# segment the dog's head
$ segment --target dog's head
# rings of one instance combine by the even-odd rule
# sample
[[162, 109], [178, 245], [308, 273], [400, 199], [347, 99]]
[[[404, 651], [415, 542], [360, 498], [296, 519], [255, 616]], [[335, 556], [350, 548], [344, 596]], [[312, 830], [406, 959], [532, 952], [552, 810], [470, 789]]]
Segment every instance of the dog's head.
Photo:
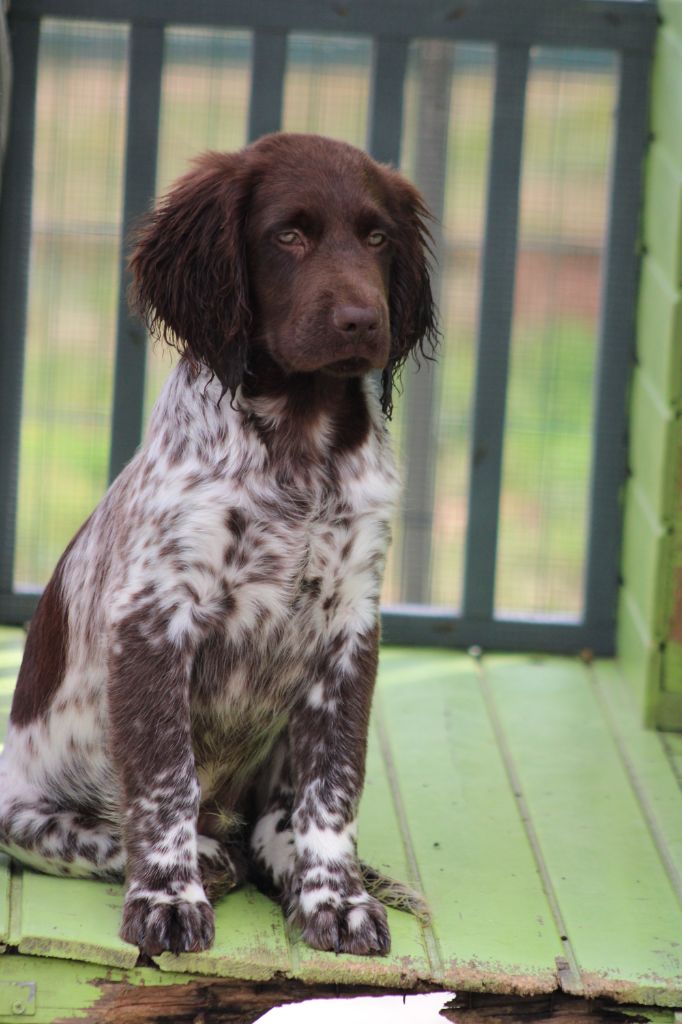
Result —
[[133, 304], [152, 331], [174, 345], [190, 360], [208, 367], [232, 393], [243, 380], [252, 346], [261, 346], [285, 373], [321, 373], [339, 377], [358, 376], [372, 369], [382, 370], [384, 412], [391, 414], [394, 377], [412, 350], [428, 355], [438, 338], [428, 270], [427, 212], [418, 191], [394, 170], [377, 163], [353, 146], [317, 136], [275, 133], [234, 154], [208, 153], [197, 159], [191, 171], [179, 180], [142, 225], [131, 259]]

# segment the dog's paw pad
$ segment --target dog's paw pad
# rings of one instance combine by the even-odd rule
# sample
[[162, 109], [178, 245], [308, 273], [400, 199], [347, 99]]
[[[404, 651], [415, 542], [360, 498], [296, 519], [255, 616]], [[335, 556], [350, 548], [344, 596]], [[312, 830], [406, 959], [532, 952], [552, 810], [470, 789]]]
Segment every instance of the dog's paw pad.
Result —
[[152, 957], [167, 951], [177, 954], [185, 952], [197, 952], [207, 949], [213, 942], [215, 930], [213, 910], [207, 901], [193, 902], [180, 899], [164, 902], [156, 902], [151, 898], [133, 898], [125, 903], [120, 935], [123, 940], [138, 946], [142, 952]]

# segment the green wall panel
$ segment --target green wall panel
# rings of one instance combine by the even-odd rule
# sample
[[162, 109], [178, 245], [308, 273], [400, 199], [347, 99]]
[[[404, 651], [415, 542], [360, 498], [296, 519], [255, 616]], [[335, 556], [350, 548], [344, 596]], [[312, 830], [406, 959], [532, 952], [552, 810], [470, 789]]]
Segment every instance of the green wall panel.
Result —
[[646, 494], [653, 512], [662, 520], [668, 515], [674, 496], [676, 481], [675, 466], [676, 450], [674, 445], [676, 420], [671, 406], [662, 399], [646, 368], [638, 367], [633, 375], [631, 406], [631, 423], [632, 437], [630, 453], [630, 468], [642, 491]]
[[623, 587], [619, 604], [618, 651], [624, 670], [632, 685], [646, 724], [669, 729], [682, 729], [682, 438], [682, 0], [660, 0], [661, 27], [658, 34], [652, 77], [651, 112], [652, 143], [647, 157], [642, 222], [643, 258], [637, 313], [637, 364], [631, 388], [630, 479], [625, 495], [625, 532], [622, 562]]
[[673, 24], [662, 26], [657, 42], [652, 79], [652, 128], [655, 137], [663, 138], [677, 166], [682, 164], [682, 65], [682, 38]]
[[676, 164], [663, 140], [657, 139], [652, 144], [647, 161], [644, 218], [644, 232], [648, 253], [653, 256], [659, 266], [667, 269], [670, 282], [675, 285], [682, 284], [682, 169]]
[[662, 270], [650, 256], [643, 260], [637, 316], [637, 347], [640, 364], [646, 367], [653, 381], [664, 399], [676, 405], [682, 403], [682, 303], [679, 291], [675, 290]]

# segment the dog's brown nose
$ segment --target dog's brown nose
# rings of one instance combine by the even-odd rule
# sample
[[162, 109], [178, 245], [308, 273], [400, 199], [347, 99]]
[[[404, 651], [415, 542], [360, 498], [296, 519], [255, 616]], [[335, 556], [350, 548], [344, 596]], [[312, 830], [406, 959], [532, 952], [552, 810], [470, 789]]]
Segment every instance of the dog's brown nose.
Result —
[[377, 308], [372, 306], [364, 307], [349, 306], [335, 307], [332, 317], [334, 325], [340, 331], [359, 336], [375, 332], [379, 325], [379, 312]]

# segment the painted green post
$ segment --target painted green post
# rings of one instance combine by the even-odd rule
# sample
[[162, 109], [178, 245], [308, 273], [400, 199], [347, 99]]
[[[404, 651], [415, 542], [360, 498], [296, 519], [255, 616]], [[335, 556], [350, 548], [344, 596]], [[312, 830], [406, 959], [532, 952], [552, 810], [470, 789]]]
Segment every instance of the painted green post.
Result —
[[651, 120], [652, 140], [647, 157], [642, 228], [643, 256], [637, 317], [637, 363], [633, 377], [631, 399], [630, 477], [625, 494], [625, 522], [617, 648], [627, 675], [634, 685], [647, 725], [682, 730], [682, 0], [659, 0], [660, 25], [653, 68]]

